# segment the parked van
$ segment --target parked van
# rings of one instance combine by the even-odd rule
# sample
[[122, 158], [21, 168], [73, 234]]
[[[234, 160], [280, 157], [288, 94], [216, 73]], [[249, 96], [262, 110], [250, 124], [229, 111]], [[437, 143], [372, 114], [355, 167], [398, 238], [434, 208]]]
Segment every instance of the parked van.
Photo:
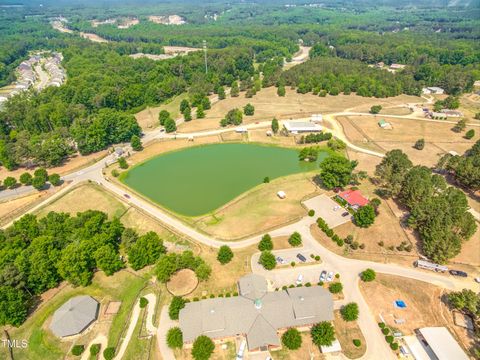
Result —
[[303, 281], [303, 276], [304, 275], [300, 274], [297, 279], [296, 281], [296, 285], [298, 285], [302, 283]]

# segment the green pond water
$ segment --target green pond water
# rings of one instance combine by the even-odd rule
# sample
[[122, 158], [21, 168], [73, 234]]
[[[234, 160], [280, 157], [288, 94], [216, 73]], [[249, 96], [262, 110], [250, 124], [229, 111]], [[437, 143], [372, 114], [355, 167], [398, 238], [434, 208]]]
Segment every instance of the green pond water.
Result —
[[298, 157], [298, 150], [252, 144], [214, 144], [204, 146], [194, 147], [161, 155], [151, 159], [133, 168], [122, 176], [122, 180], [125, 184], [159, 204], [177, 213], [188, 216], [198, 216], [211, 212], [225, 204], [244, 192], [262, 183], [265, 177], [272, 179], [291, 174], [308, 171], [318, 168], [318, 163], [328, 156], [327, 152], [320, 152], [317, 163], [299, 162]]

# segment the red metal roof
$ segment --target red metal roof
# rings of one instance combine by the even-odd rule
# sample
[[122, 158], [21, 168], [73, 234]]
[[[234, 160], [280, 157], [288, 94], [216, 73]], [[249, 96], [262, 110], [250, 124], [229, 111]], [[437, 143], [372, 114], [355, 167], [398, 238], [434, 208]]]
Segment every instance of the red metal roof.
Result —
[[349, 203], [352, 206], [356, 205], [360, 207], [367, 205], [369, 201], [363, 196], [359, 190], [348, 190], [341, 192], [337, 195]]

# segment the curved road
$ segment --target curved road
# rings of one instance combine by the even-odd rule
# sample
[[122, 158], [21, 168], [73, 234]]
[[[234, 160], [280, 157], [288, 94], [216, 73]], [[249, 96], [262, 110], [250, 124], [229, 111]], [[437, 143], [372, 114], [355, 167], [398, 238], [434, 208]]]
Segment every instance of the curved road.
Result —
[[[314, 253], [322, 256], [322, 264], [292, 268], [286, 268], [266, 272], [258, 263], [258, 254], [253, 255], [251, 264], [253, 272], [262, 274], [279, 286], [293, 283], [300, 272], [304, 275], [305, 281], [318, 282], [318, 277], [321, 270], [326, 269], [339, 273], [344, 284], [345, 302], [356, 301], [360, 308], [359, 324], [367, 342], [367, 352], [363, 359], [395, 359], [394, 355], [384, 340], [383, 336], [379, 330], [374, 316], [365, 301], [358, 287], [358, 274], [368, 267], [378, 272], [416, 279], [449, 289], [473, 288], [475, 284], [471, 281], [444, 276], [391, 264], [386, 264], [350, 259], [332, 253], [317, 242], [310, 233], [310, 227], [315, 221], [310, 217], [306, 217], [297, 222], [271, 232], [271, 236], [289, 235], [294, 231], [300, 232], [303, 239], [303, 249], [299, 249], [279, 250], [283, 254], [291, 250], [293, 257], [300, 250], [307, 254]], [[241, 241], [229, 242], [214, 238], [198, 231], [134, 194], [129, 194], [129, 199], [124, 198], [125, 190], [107, 179], [102, 175], [102, 170], [105, 165], [116, 160], [112, 155], [89, 167], [63, 177], [64, 181], [71, 181], [70, 185], [66, 187], [42, 203], [33, 208], [30, 212], [54, 200], [70, 189], [72, 185], [77, 184], [82, 181], [94, 181], [110, 191], [116, 194], [125, 201], [144, 210], [152, 216], [195, 241], [200, 242], [208, 246], [216, 248], [226, 244], [235, 249], [243, 248], [250, 245], [258, 243], [260, 236], [255, 236]], [[337, 115], [368, 115], [364, 113], [343, 112], [324, 116], [331, 125], [334, 135], [345, 141], [348, 146], [357, 151], [361, 151], [376, 156], [384, 156], [382, 154], [358, 147], [350, 143], [343, 134], [340, 125], [332, 118]], [[233, 130], [231, 129], [220, 129], [205, 132], [171, 135], [167, 135], [157, 131], [146, 134], [144, 138], [144, 143], [160, 138], [183, 138], [213, 135]], [[249, 129], [270, 127], [270, 121], [243, 126]], [[137, 306], [135, 308], [131, 324], [128, 332], [133, 331]], [[399, 118], [411, 118], [407, 116], [395, 116]], [[128, 342], [123, 341], [122, 347]], [[122, 354], [121, 350], [117, 357]]]

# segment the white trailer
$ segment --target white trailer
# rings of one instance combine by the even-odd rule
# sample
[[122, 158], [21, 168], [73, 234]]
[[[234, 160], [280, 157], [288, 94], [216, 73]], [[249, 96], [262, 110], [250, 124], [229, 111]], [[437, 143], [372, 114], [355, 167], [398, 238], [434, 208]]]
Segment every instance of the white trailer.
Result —
[[446, 272], [448, 271], [448, 267], [446, 266], [433, 263], [423, 260], [417, 260], [414, 264], [416, 267], [433, 271], [440, 272]]

